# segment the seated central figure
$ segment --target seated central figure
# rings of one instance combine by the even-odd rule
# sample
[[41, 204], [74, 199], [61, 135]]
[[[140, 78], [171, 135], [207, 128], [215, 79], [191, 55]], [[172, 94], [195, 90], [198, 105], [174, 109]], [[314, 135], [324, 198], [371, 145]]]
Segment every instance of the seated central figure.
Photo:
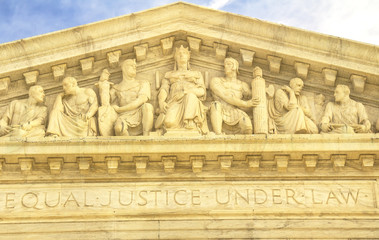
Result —
[[175, 66], [174, 71], [167, 72], [161, 86], [158, 96], [159, 106], [161, 115], [157, 121], [156, 128], [159, 128], [163, 119], [163, 124], [166, 130], [173, 129], [179, 129], [196, 130], [202, 134], [208, 134], [208, 129], [206, 119], [206, 109], [201, 101], [206, 99], [206, 90], [202, 74], [200, 72], [190, 70], [189, 65], [190, 53], [187, 48], [181, 47], [176, 49], [175, 58]]

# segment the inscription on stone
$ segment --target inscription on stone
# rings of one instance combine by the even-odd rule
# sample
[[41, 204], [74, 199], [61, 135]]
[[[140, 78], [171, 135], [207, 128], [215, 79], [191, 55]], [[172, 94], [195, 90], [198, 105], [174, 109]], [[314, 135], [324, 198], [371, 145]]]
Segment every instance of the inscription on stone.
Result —
[[376, 206], [375, 194], [372, 183], [368, 181], [355, 182], [339, 181], [321, 181], [291, 182], [231, 182], [226, 185], [214, 182], [210, 183], [192, 182], [177, 184], [172, 183], [165, 185], [156, 183], [92, 184], [88, 183], [84, 189], [81, 184], [68, 184], [54, 185], [47, 188], [43, 185], [23, 186], [18, 185], [2, 187], [0, 194], [0, 211], [2, 216], [10, 212], [14, 213], [26, 211], [40, 213], [41, 211], [56, 214], [61, 211], [67, 213], [78, 210], [85, 211], [109, 210], [126, 211], [130, 210], [169, 211], [194, 210], [201, 211], [224, 210], [228, 211], [243, 210], [248, 211], [270, 209], [274, 211], [282, 209], [293, 210], [300, 208], [316, 208], [329, 211], [336, 211], [356, 209], [368, 209], [375, 210]]

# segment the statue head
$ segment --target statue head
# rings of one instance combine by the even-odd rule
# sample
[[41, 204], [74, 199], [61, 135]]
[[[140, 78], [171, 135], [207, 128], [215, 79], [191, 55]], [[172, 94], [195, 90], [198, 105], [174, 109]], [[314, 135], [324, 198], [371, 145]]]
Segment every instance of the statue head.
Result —
[[263, 75], [262, 69], [260, 67], [256, 66], [253, 70], [253, 78], [260, 77], [264, 76]]
[[238, 68], [239, 70], [239, 65], [238, 61], [233, 58], [229, 57], [227, 58], [225, 58], [224, 62], [224, 66], [225, 74], [228, 75], [228, 73], [233, 72], [237, 74], [239, 73]]
[[136, 76], [136, 60], [134, 59], [127, 59], [121, 64], [121, 68], [124, 75], [125, 73], [128, 77], [133, 78]]
[[320, 106], [324, 105], [325, 101], [325, 96], [323, 94], [320, 94], [316, 95], [314, 100], [315, 102], [315, 104], [320, 105], [322, 105]]
[[100, 79], [100, 81], [107, 81], [109, 78], [110, 74], [108, 70], [109, 69], [104, 69], [101, 74]]
[[350, 91], [349, 87], [345, 85], [340, 84], [336, 86], [334, 93], [335, 101], [337, 102], [341, 102], [348, 98], [349, 98]]
[[64, 92], [68, 95], [75, 94], [77, 86], [77, 80], [73, 77], [67, 77], [63, 79], [62, 84]]
[[291, 90], [292, 88], [295, 94], [296, 95], [300, 95], [301, 92], [304, 85], [303, 81], [301, 80], [303, 79], [298, 78], [294, 78], [290, 80], [290, 84]]
[[37, 103], [43, 103], [45, 98], [45, 94], [43, 88], [40, 86], [39, 85], [35, 85], [35, 86], [30, 87], [29, 92], [29, 97], [34, 99]]
[[182, 44], [179, 48], [176, 48], [176, 49], [174, 57], [176, 65], [175, 66], [175, 70], [178, 64], [179, 65], [187, 64], [187, 69], [189, 69], [190, 50], [189, 52], [188, 48], [184, 48]]

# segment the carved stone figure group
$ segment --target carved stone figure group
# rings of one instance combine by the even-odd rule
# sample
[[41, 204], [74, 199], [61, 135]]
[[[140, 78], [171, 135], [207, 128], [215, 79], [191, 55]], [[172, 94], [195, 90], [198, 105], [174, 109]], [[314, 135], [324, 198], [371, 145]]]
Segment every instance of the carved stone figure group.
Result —
[[[97, 84], [101, 106], [98, 105], [98, 97], [93, 89], [79, 87], [75, 78], [67, 76], [62, 83], [64, 92], [59, 94], [50, 113], [46, 133], [45, 128], [48, 113], [44, 101], [45, 94], [41, 86], [32, 86], [29, 91], [29, 98], [25, 100], [16, 100], [11, 102], [0, 120], [0, 136], [19, 137], [37, 137], [50, 136], [57, 137], [118, 136], [141, 135], [148, 136], [154, 128], [160, 133], [175, 132], [189, 132], [204, 135], [209, 133], [207, 114], [209, 114], [213, 132], [217, 134], [251, 134], [255, 133], [308, 134], [322, 133], [370, 133], [371, 125], [363, 105], [351, 99], [349, 87], [337, 84], [334, 95], [335, 100], [327, 104], [320, 121], [320, 126], [316, 125], [306, 96], [302, 95], [303, 81], [299, 78], [291, 79], [289, 85], [278, 89], [270, 94], [266, 88], [261, 69], [256, 66], [251, 86], [237, 78], [239, 67], [238, 61], [232, 58], [226, 58], [224, 62], [225, 77], [213, 77], [208, 85], [214, 99], [208, 108], [204, 105], [207, 89], [201, 72], [191, 70], [189, 62], [190, 58], [190, 51], [182, 46], [174, 54], [175, 63], [174, 70], [166, 73], [158, 93], [158, 102], [157, 117], [154, 124], [154, 108], [150, 102], [151, 96], [150, 82], [136, 79], [136, 62], [132, 59], [125, 60], [121, 65], [122, 81], [116, 85], [109, 81], [110, 72], [104, 69]], [[253, 122], [249, 116], [253, 112]]]

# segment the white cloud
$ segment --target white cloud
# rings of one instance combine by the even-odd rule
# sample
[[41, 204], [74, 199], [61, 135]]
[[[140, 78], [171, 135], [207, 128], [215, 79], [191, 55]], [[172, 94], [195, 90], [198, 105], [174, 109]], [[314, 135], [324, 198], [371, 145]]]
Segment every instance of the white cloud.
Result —
[[[379, 25], [378, 23], [379, 1], [375, 0], [307, 0], [257, 0], [253, 1], [245, 0], [236, 2], [234, 10], [238, 13], [249, 16], [273, 22], [327, 34], [373, 44], [379, 45]], [[229, 6], [223, 9], [228, 11]]]
[[216, 9], [220, 9], [224, 7], [232, 2], [232, 0], [211, 0], [211, 1], [208, 5], [208, 7]]

